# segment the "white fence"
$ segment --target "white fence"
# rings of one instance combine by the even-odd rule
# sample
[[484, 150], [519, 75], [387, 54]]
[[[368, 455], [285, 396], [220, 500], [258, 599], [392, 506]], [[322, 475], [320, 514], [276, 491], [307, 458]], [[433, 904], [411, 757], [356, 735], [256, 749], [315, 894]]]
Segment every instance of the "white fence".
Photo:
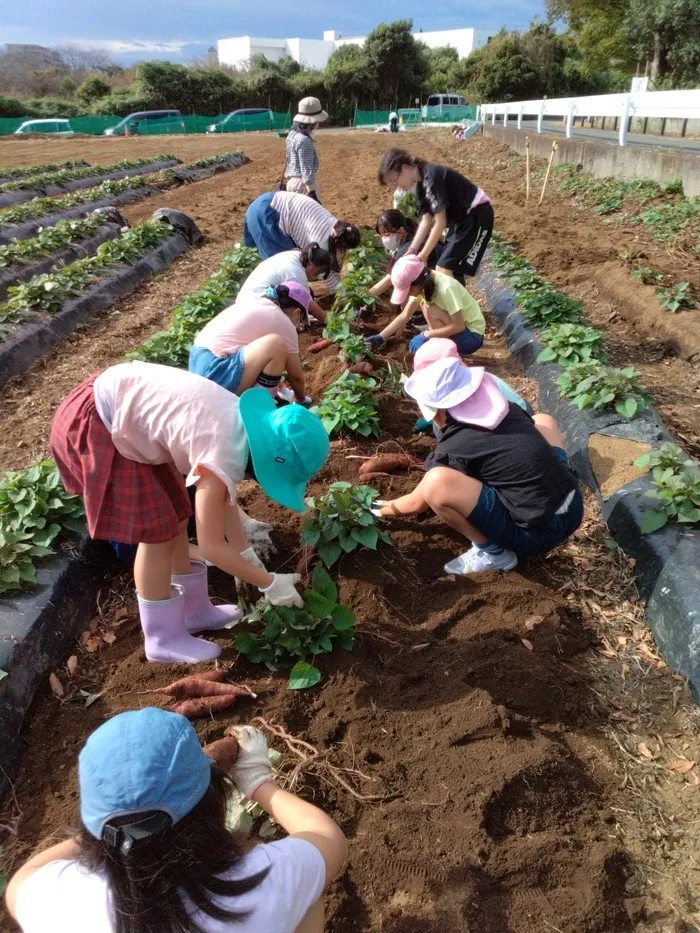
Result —
[[631, 118], [689, 119], [700, 120], [700, 89], [687, 90], [646, 92], [635, 94], [614, 94], [583, 97], [536, 100], [498, 104], [482, 104], [478, 109], [478, 119], [485, 123], [489, 115], [494, 125], [498, 116], [503, 118], [503, 125], [507, 127], [509, 117], [517, 117], [517, 127], [521, 130], [523, 117], [537, 116], [537, 132], [541, 134], [543, 121], [547, 117], [565, 118], [566, 122], [566, 137], [571, 138], [575, 118], [613, 117], [619, 119], [619, 144], [625, 146]]

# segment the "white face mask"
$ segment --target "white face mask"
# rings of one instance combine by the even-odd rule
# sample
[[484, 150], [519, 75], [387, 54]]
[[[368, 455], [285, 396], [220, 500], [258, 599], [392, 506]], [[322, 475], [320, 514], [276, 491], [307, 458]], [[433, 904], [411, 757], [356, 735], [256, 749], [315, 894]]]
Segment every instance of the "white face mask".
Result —
[[382, 237], [382, 242], [384, 247], [387, 252], [395, 252], [398, 248], [398, 246], [396, 234], [394, 234], [389, 237]]

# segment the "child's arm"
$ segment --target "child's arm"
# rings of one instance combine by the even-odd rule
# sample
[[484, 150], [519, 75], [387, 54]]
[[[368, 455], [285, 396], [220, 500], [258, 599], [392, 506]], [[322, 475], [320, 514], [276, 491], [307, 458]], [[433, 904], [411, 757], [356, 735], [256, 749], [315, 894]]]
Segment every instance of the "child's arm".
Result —
[[22, 866], [18, 870], [9, 881], [5, 895], [7, 910], [12, 917], [16, 920], [16, 904], [19, 891], [23, 883], [38, 870], [52, 861], [71, 860], [76, 858], [80, 850], [79, 842], [74, 838], [63, 841], [33, 856]]
[[380, 506], [378, 510], [379, 516], [386, 518], [400, 516], [409, 516], [419, 514], [427, 510], [429, 506], [423, 495], [421, 487], [422, 481], [418, 485], [412, 492], [393, 500], [378, 500], [376, 505]]
[[419, 224], [411, 243], [410, 251], [417, 253], [421, 247], [433, 226], [435, 218], [430, 213], [426, 213], [421, 216]]
[[450, 324], [435, 328], [430, 328], [423, 333], [428, 338], [447, 338], [462, 332], [465, 330], [465, 326], [464, 319], [460, 313], [450, 315]]
[[380, 335], [385, 342], [388, 339], [401, 331], [410, 320], [416, 309], [418, 298], [412, 297], [407, 302], [403, 310], [381, 331]]
[[380, 281], [370, 288], [370, 294], [374, 297], [378, 297], [385, 293], [391, 286], [391, 276], [386, 274]]
[[309, 307], [309, 313], [320, 322], [325, 323], [327, 320], [327, 311], [320, 306], [315, 300], [311, 300]]
[[293, 390], [297, 400], [301, 400], [305, 399], [306, 395], [304, 374], [302, 368], [299, 354], [290, 354], [287, 358], [287, 363], [286, 367], [287, 373], [287, 380]]
[[[431, 231], [427, 241], [418, 254], [421, 259], [427, 264], [427, 263], [432, 252], [439, 242], [443, 233], [447, 227], [446, 211], [442, 210], [434, 217]], [[413, 243], [418, 247], [422, 242], [422, 238], [417, 245], [415, 237]]]

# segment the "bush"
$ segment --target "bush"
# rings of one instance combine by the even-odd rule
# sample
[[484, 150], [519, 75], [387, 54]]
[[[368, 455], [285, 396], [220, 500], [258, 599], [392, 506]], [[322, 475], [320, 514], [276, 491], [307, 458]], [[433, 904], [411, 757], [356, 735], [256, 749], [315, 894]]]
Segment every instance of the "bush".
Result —
[[0, 117], [5, 118], [15, 118], [27, 116], [27, 111], [25, 103], [16, 98], [8, 97], [0, 94]]
[[308, 511], [301, 542], [302, 546], [316, 546], [323, 562], [330, 568], [344, 553], [352, 552], [360, 545], [376, 550], [378, 541], [391, 544], [389, 535], [377, 527], [377, 521], [371, 510], [372, 503], [379, 495], [378, 491], [366, 485], [354, 486], [347, 482], [340, 481], [331, 484], [325, 494], [307, 499]]
[[620, 370], [607, 368], [596, 362], [576, 364], [565, 370], [557, 381], [563, 395], [571, 400], [579, 409], [592, 408], [614, 408], [619, 414], [627, 419], [632, 419], [653, 401], [652, 397], [638, 382], [639, 373], [632, 368], [627, 368]]
[[47, 98], [32, 99], [25, 101], [25, 112], [27, 116], [38, 118], [68, 118], [80, 116], [81, 108], [77, 103], [61, 99]]

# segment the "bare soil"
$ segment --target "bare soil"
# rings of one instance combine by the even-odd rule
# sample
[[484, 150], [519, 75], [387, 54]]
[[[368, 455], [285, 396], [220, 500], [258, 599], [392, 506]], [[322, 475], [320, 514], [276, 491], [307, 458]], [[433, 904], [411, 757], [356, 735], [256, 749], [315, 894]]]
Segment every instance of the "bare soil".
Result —
[[[218, 739], [229, 724], [262, 716], [314, 745], [345, 773], [354, 795], [320, 774], [306, 777], [304, 792], [337, 817], [351, 841], [348, 868], [330, 892], [328, 929], [346, 933], [427, 933], [444, 929], [476, 933], [667, 933], [694, 930], [700, 914], [695, 892], [699, 835], [697, 710], [683, 681], [671, 673], [654, 651], [626, 557], [610, 546], [592, 499], [584, 524], [569, 543], [545, 559], [525, 559], [513, 573], [462, 579], [445, 575], [442, 566], [466, 544], [434, 517], [390, 524], [394, 545], [343, 557], [337, 573], [341, 599], [357, 613], [357, 647], [320, 658], [323, 680], [312, 692], [290, 693], [284, 675], [273, 675], [237, 656], [228, 633], [217, 637], [234, 680], [249, 684], [259, 697], [196, 725], [202, 740]], [[22, 731], [27, 747], [21, 774], [1, 820], [18, 832], [6, 844], [5, 869], [77, 819], [76, 756], [87, 735], [112, 713], [162, 701], [141, 692], [174, 680], [183, 668], [146, 663], [129, 574], [107, 579], [72, 677], [58, 657], [55, 670], [68, 690], [65, 700], [41, 690]], [[239, 234], [244, 206], [279, 175], [282, 147], [274, 137], [257, 137], [243, 143], [254, 164], [163, 197], [195, 217], [212, 240], [82, 334], [2, 394], [3, 420], [14, 442], [1, 450], [5, 466], [20, 466], [44, 450], [50, 414], [67, 390], [93, 369], [117, 360], [132, 345], [165, 324], [169, 307], [207, 276]], [[356, 133], [320, 135], [324, 204], [362, 224], [371, 225], [388, 197], [373, 180], [379, 155], [388, 145], [385, 137]], [[378, 440], [334, 439], [330, 460], [309, 488], [316, 495], [332, 479], [358, 481], [359, 457], [400, 448], [423, 458], [432, 447], [433, 438], [412, 434], [417, 411], [409, 400], [378, 393], [382, 432]], [[485, 168], [472, 176], [495, 196], [499, 226], [507, 224], [509, 207], [492, 140], [455, 144], [444, 133], [417, 133], [406, 140], [420, 154], [454, 162], [466, 152], [478, 152]], [[251, 514], [277, 523], [278, 556], [273, 569], [290, 570], [297, 562], [301, 518], [272, 504], [252, 482], [241, 489], [243, 505]], [[492, 326], [477, 359], [536, 404], [533, 383], [526, 379]], [[341, 369], [332, 347], [308, 359], [309, 383], [317, 395]], [[375, 482], [384, 497], [412, 489], [416, 476], [396, 475]], [[231, 579], [213, 575], [215, 596], [229, 601], [234, 591]], [[389, 345], [387, 356], [407, 365], [405, 341]], [[79, 691], [102, 695], [87, 708]], [[318, 332], [302, 336], [303, 347], [317, 339]]]
[[597, 434], [592, 434], [589, 439], [588, 454], [593, 472], [602, 494], [606, 498], [622, 486], [644, 474], [647, 470], [635, 466], [634, 461], [651, 450], [649, 445], [626, 439]]

